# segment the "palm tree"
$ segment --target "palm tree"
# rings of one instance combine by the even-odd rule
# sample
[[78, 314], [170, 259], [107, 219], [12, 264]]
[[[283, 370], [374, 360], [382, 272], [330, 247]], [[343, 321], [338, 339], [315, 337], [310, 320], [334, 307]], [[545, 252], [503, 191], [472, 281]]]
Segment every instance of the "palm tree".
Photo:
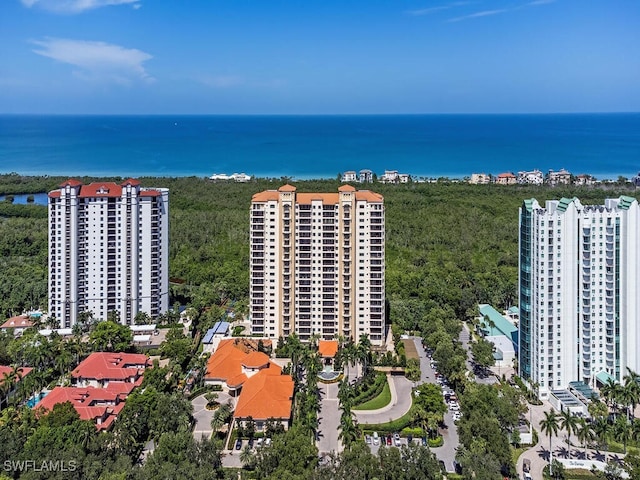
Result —
[[243, 468], [250, 469], [252, 469], [253, 465], [254, 458], [254, 454], [252, 450], [249, 446], [250, 445], [246, 445], [243, 449], [240, 455], [240, 460], [243, 464]]
[[611, 430], [610, 424], [608, 422], [607, 418], [603, 417], [597, 417], [592, 423], [592, 429], [600, 445], [605, 445], [609, 434]]
[[352, 443], [357, 440], [358, 436], [358, 431], [356, 423], [353, 420], [350, 412], [343, 412], [340, 422], [340, 433], [338, 439], [342, 440], [345, 448], [349, 449]]
[[616, 412], [621, 389], [619, 384], [612, 378], [608, 378], [606, 383], [601, 387], [600, 391], [607, 404], [611, 406], [614, 411], [614, 420]]
[[571, 434], [576, 432], [578, 423], [578, 418], [573, 415], [569, 410], [564, 410], [559, 417], [560, 422], [559, 426], [567, 432], [568, 440], [568, 457], [570, 457], [571, 441]]
[[627, 444], [632, 435], [632, 431], [631, 424], [623, 417], [618, 417], [614, 423], [613, 428], [613, 432], [615, 439], [623, 443], [624, 451], [624, 455], [626, 452]]
[[[623, 378], [624, 382], [622, 398], [628, 402], [626, 406], [630, 407], [632, 417], [634, 414], [635, 408], [640, 400], [640, 374], [639, 374], [627, 367], [627, 374]], [[627, 411], [627, 420], [630, 420], [629, 409]]]
[[586, 456], [587, 445], [590, 440], [593, 440], [594, 436], [593, 430], [592, 430], [590, 425], [586, 421], [584, 418], [579, 418], [577, 425], [576, 434], [579, 440], [582, 444], [584, 448], [585, 460]]
[[558, 417], [556, 413], [552, 411], [544, 412], [544, 418], [540, 421], [539, 425], [542, 432], [546, 433], [549, 438], [549, 465], [550, 475], [552, 475], [552, 468], [551, 464], [552, 460], [552, 446], [551, 442], [552, 436], [556, 436], [559, 428]]
[[366, 375], [367, 370], [368, 362], [371, 352], [371, 343], [368, 334], [361, 334], [359, 339], [358, 348], [359, 357], [363, 363], [363, 375]]

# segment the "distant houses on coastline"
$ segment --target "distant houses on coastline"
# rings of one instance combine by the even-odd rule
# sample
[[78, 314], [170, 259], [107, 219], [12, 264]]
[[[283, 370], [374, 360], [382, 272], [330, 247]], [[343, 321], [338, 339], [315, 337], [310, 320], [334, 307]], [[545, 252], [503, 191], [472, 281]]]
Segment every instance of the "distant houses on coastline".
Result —
[[[475, 173], [463, 180], [455, 179], [445, 179], [454, 182], [466, 181], [471, 184], [481, 185], [486, 184], [513, 185], [541, 185], [546, 184], [551, 186], [562, 185], [592, 185], [598, 183], [593, 176], [585, 174], [575, 176], [563, 168], [558, 171], [550, 170], [546, 175], [541, 171], [536, 169], [529, 171], [519, 171], [517, 175], [511, 172], [500, 173], [496, 176], [484, 173]], [[366, 183], [378, 182], [383, 183], [397, 184], [432, 182], [438, 182], [436, 178], [428, 179], [421, 177], [416, 177], [406, 173], [400, 173], [396, 170], [385, 170], [383, 175], [378, 176], [370, 170], [362, 170], [358, 172], [350, 170], [344, 172], [341, 176], [341, 181], [347, 183], [353, 182]]]
[[541, 185], [545, 184], [550, 186], [565, 185], [571, 185], [586, 186], [598, 183], [594, 177], [587, 174], [583, 174], [575, 176], [566, 170], [562, 169], [558, 171], [551, 170], [545, 175], [539, 170], [536, 169], [531, 171], [519, 171], [516, 176], [513, 172], [507, 172], [494, 176], [490, 174], [480, 173], [473, 173], [469, 181], [470, 184], [489, 184], [493, 183], [503, 185]]
[[[338, 176], [343, 183], [384, 183], [391, 184], [424, 183], [436, 183], [441, 181], [457, 183], [465, 182], [476, 185], [496, 184], [501, 185], [532, 185], [539, 186], [544, 185], [553, 186], [564, 185], [587, 186], [612, 183], [629, 182], [640, 187], [640, 172], [634, 177], [629, 179], [620, 177], [616, 180], [598, 180], [590, 174], [583, 174], [575, 175], [563, 168], [557, 171], [551, 169], [545, 175], [541, 170], [520, 171], [515, 174], [511, 172], [504, 172], [497, 175], [482, 173], [473, 173], [470, 177], [458, 178], [441, 177], [437, 178], [420, 177], [406, 173], [401, 173], [397, 170], [385, 170], [383, 174], [379, 175], [368, 169], [363, 169], [359, 171], [349, 170], [344, 172]], [[244, 173], [235, 173], [231, 174], [217, 173], [207, 178], [212, 181], [232, 181], [242, 183], [248, 182], [256, 178]]]
[[216, 181], [233, 181], [243, 183], [251, 181], [251, 176], [244, 173], [234, 173], [230, 175], [224, 174], [214, 174], [209, 177], [209, 180]]

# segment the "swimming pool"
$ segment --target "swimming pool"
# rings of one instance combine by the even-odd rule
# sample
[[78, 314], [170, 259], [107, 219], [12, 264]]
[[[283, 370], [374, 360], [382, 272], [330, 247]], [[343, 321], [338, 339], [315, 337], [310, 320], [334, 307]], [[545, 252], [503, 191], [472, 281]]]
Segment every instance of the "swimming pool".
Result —
[[49, 392], [47, 391], [43, 391], [38, 394], [33, 396], [27, 400], [26, 404], [28, 407], [32, 409], [36, 406], [38, 402], [44, 398]]

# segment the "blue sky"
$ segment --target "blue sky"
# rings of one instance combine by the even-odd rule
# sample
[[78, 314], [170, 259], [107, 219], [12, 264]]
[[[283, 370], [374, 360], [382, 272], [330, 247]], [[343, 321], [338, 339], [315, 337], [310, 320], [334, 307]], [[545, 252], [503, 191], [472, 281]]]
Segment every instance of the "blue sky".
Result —
[[640, 111], [640, 0], [483, 0], [455, 1], [415, 0], [119, 0], [0, 0], [0, 113], [45, 113], [132, 114], [175, 113], [211, 114], [448, 113], [577, 112]]

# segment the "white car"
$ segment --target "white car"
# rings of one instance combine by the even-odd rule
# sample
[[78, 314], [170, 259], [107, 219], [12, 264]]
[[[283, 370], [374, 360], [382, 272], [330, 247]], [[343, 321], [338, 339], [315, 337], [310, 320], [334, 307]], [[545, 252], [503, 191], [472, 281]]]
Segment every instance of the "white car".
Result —
[[380, 443], [380, 441], [379, 436], [377, 432], [374, 432], [373, 435], [373, 445], [379, 445]]
[[394, 442], [395, 446], [399, 447], [401, 445], [401, 441], [400, 437], [398, 433], [395, 433], [394, 436]]

